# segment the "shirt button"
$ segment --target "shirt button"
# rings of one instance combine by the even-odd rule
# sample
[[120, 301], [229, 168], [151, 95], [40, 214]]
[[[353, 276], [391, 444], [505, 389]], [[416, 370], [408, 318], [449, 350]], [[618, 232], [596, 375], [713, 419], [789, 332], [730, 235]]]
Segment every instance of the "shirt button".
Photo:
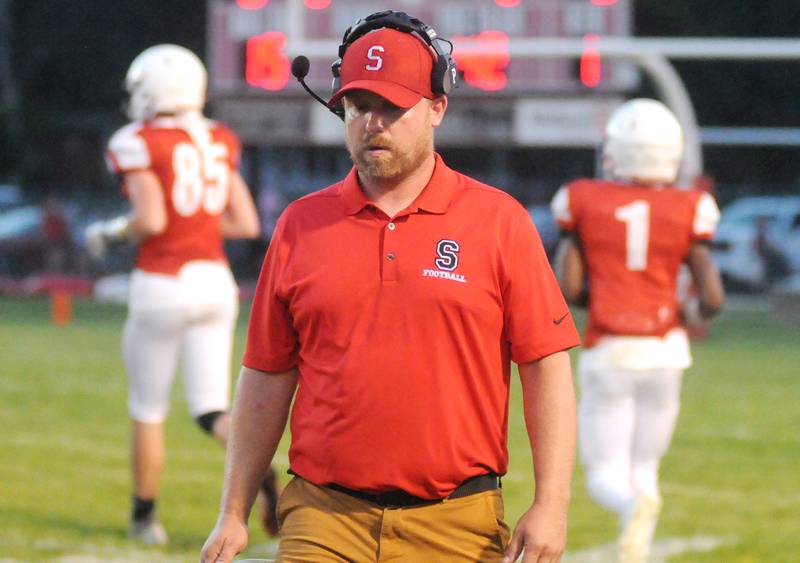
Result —
[[395, 223], [391, 222], [387, 224], [387, 226], [389, 230], [395, 231], [396, 227]]
[[393, 261], [395, 258], [395, 254], [390, 252], [386, 255], [386, 259], [389, 261]]

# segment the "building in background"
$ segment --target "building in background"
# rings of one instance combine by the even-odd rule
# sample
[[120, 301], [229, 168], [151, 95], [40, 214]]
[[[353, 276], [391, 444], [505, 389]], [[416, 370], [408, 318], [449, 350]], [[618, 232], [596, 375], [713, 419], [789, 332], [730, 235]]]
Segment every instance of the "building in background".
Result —
[[[599, 37], [632, 35], [632, 2], [628, 0], [454, 0], [435, 2], [404, 0], [393, 2], [391, 8], [417, 16], [454, 44], [454, 55], [460, 74], [460, 87], [452, 94], [446, 122], [437, 133], [437, 147], [452, 165], [471, 175], [504, 188], [528, 205], [548, 200], [560, 183], [572, 177], [594, 173], [594, 148], [599, 144], [603, 123], [622, 98], [639, 84], [638, 72], [631, 63], [601, 60], [594, 45]], [[209, 0], [207, 57], [210, 73], [210, 97], [215, 115], [232, 126], [246, 143], [251, 186], [279, 189], [290, 199], [328, 184], [344, 176], [351, 166], [343, 147], [342, 122], [305, 93], [289, 71], [292, 57], [305, 53], [311, 61], [307, 84], [325, 99], [332, 88], [330, 68], [345, 29], [376, 9], [373, 3], [356, 0]], [[581, 59], [530, 57], [509, 54], [511, 41], [542, 38], [582, 37], [586, 48]]]

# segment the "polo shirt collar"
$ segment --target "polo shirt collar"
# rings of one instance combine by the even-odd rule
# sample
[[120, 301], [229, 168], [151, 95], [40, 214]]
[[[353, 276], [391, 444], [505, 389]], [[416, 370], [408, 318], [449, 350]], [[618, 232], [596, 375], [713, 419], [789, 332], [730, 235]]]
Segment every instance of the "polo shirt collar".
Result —
[[[435, 164], [433, 173], [427, 185], [408, 208], [413, 212], [420, 210], [436, 214], [442, 214], [446, 212], [452, 199], [456, 181], [456, 175], [444, 162], [438, 153], [435, 153]], [[341, 191], [341, 195], [347, 215], [354, 215], [371, 203], [362, 190], [359, 183], [356, 167], [354, 166], [343, 181]]]

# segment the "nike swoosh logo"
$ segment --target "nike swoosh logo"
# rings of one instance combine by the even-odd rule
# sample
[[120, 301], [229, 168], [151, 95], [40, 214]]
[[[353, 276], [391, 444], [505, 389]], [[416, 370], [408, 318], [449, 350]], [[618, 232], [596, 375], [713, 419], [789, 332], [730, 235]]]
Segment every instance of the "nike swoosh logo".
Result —
[[563, 320], [569, 315], [569, 313], [565, 313], [561, 318], [557, 319], [553, 318], [553, 323], [556, 325], [560, 325]]

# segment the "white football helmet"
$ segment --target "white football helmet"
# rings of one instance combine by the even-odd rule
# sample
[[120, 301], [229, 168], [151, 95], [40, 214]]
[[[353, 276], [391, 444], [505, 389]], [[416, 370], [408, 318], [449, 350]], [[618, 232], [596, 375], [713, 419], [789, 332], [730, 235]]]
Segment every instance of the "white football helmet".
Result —
[[613, 179], [651, 184], [669, 184], [675, 182], [679, 171], [684, 144], [682, 128], [674, 114], [663, 103], [650, 99], [638, 98], [626, 102], [612, 113], [606, 125], [603, 149], [603, 171]]
[[130, 96], [127, 112], [129, 117], [135, 121], [150, 118], [159, 113], [174, 113], [186, 110], [202, 110], [206, 97], [207, 75], [202, 62], [192, 51], [177, 45], [163, 44], [148, 48], [134, 59], [126, 75], [125, 86]]

